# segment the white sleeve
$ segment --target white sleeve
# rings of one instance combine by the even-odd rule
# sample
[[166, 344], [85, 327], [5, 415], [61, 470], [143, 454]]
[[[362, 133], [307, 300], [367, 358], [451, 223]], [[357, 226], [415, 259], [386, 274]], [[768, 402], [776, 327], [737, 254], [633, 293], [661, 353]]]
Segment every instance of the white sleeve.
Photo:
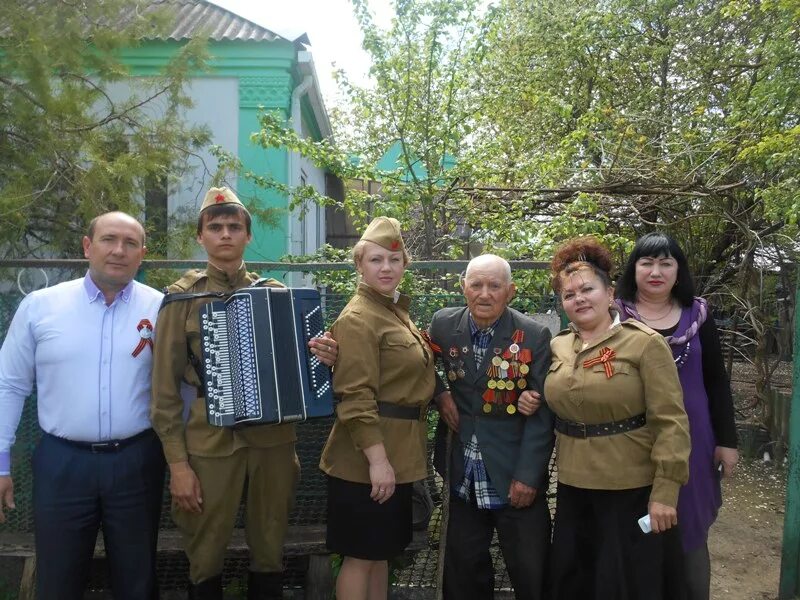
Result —
[[10, 449], [15, 440], [15, 433], [19, 424], [25, 399], [30, 395], [35, 379], [35, 357], [36, 343], [31, 324], [31, 314], [34, 310], [34, 299], [30, 294], [21, 303], [12, 321], [0, 352], [0, 475], [10, 475]]

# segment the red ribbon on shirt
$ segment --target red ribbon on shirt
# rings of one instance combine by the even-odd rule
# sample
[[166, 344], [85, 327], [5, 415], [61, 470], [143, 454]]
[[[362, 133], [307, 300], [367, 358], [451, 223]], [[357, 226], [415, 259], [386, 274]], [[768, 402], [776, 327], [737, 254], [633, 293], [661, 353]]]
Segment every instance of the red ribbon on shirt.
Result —
[[149, 346], [152, 353], [153, 349], [153, 342], [152, 338], [153, 332], [153, 326], [148, 319], [142, 319], [136, 327], [140, 334], [140, 339], [137, 346], [133, 351], [131, 356], [136, 357], [144, 350], [145, 346]]
[[425, 329], [420, 332], [422, 337], [429, 346], [434, 353], [440, 355], [443, 353], [441, 347], [433, 342], [429, 334]]
[[606, 378], [611, 378], [614, 372], [611, 360], [616, 357], [615, 351], [608, 347], [604, 347], [600, 352], [599, 356], [585, 361], [583, 364], [584, 368], [589, 368], [597, 364], [603, 364], [605, 370]]

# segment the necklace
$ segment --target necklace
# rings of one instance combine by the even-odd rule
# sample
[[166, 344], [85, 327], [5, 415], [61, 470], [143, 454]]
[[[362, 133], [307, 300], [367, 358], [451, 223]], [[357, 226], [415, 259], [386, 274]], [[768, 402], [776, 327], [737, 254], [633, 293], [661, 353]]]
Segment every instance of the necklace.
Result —
[[691, 352], [691, 340], [688, 340], [685, 345], [681, 352], [676, 356], [674, 356], [674, 361], [677, 368], [681, 369], [687, 362]]
[[650, 317], [644, 315], [641, 311], [637, 302], [636, 309], [639, 315], [643, 320], [648, 321], [658, 321], [663, 319], [671, 313], [674, 307], [674, 303], [670, 300], [666, 311], [662, 314], [658, 316]]

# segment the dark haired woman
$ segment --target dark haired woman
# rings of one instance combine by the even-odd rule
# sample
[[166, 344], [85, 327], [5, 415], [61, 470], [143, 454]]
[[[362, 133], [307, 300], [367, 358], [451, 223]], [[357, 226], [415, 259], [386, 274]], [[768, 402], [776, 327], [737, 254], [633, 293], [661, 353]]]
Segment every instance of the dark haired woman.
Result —
[[650, 233], [640, 238], [633, 249], [617, 288], [622, 319], [632, 318], [643, 322], [665, 337], [671, 347], [682, 385], [685, 409], [689, 418], [692, 448], [689, 462], [690, 480], [680, 491], [678, 509], [683, 550], [687, 597], [691, 600], [708, 600], [710, 591], [710, 562], [707, 543], [708, 532], [721, 505], [720, 478], [732, 475], [738, 462], [737, 441], [732, 398], [728, 378], [723, 363], [719, 337], [705, 300], [694, 296], [694, 286], [685, 255], [674, 239], [662, 233]]
[[[613, 267], [609, 251], [593, 238], [580, 238], [566, 242], [557, 251], [551, 264], [553, 290], [558, 293], [571, 325], [551, 340], [552, 362], [545, 384], [545, 400], [556, 415], [558, 488], [553, 542], [551, 550], [551, 599], [556, 600], [674, 600], [676, 596], [662, 589], [666, 536], [675, 536], [677, 492], [688, 476], [689, 432], [676, 370], [669, 348], [661, 336], [636, 321], [619, 322], [609, 273]], [[653, 533], [644, 534], [637, 521], [647, 515]], [[520, 411], [525, 414], [534, 407], [519, 405]]]

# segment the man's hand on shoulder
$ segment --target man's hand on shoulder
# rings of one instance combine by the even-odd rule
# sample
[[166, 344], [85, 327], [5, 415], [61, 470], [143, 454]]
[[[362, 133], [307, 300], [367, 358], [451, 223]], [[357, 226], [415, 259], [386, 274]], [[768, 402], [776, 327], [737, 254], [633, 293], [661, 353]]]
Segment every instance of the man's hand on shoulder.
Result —
[[458, 432], [459, 428], [459, 413], [450, 391], [444, 391], [435, 398], [435, 402], [438, 408], [441, 417], [447, 424], [452, 431]]
[[11, 476], [0, 476], [0, 523], [3, 523], [7, 520], [4, 512], [5, 509], [15, 509], [13, 490], [13, 480]]
[[526, 508], [533, 504], [536, 497], [537, 491], [536, 489], [516, 480], [512, 480], [509, 492], [509, 499], [510, 505], [514, 508]]
[[187, 461], [169, 464], [170, 472], [170, 490], [173, 500], [180, 509], [189, 512], [198, 513], [202, 513], [202, 493], [200, 483], [195, 473]]
[[309, 340], [308, 345], [312, 353], [318, 357], [321, 362], [330, 367], [334, 365], [338, 357], [338, 343], [332, 337], [330, 332], [326, 331], [323, 336]]

